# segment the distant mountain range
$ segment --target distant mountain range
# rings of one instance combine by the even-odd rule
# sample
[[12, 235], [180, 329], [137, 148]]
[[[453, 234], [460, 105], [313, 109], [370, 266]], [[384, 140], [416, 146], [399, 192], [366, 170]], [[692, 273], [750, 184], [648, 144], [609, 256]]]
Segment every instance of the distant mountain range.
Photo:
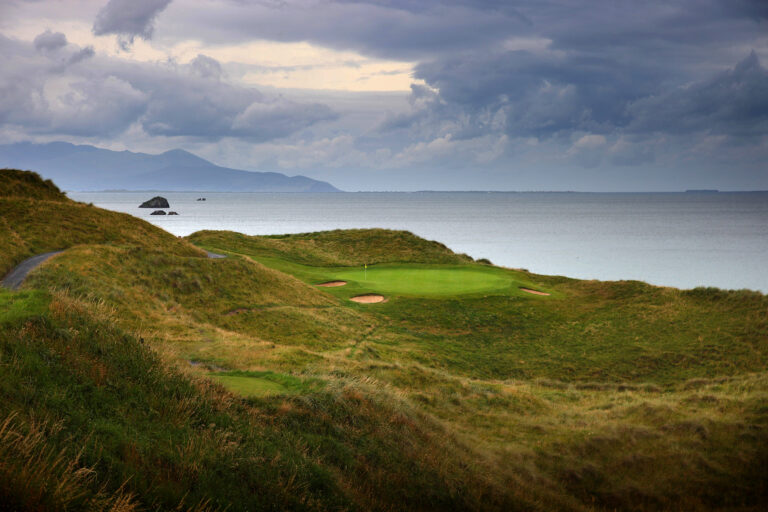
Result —
[[16, 168], [36, 171], [44, 177], [51, 179], [62, 189], [80, 191], [116, 190], [200, 191], [223, 192], [340, 192], [329, 183], [302, 176], [292, 176], [271, 172], [255, 172], [221, 167], [183, 150], [173, 150], [156, 155], [126, 151], [113, 151], [88, 145], [78, 145], [62, 142], [39, 144], [25, 142], [0, 146], [0, 167]]

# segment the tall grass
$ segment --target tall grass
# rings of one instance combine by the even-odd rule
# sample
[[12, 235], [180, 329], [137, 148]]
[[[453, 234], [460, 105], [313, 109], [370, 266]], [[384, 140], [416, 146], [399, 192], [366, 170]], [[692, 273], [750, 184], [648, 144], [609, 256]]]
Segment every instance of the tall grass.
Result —
[[50, 180], [44, 180], [35, 172], [4, 168], [0, 170], [0, 197], [5, 197], [28, 198], [41, 200], [66, 201], [67, 199], [64, 193]]
[[61, 433], [62, 423], [52, 424], [33, 420], [23, 425], [16, 413], [9, 413], [0, 422], [0, 504], [4, 510], [84, 510], [119, 512], [131, 512], [138, 509], [134, 497], [121, 486], [111, 491], [107, 491], [93, 468], [84, 466], [81, 462], [81, 451], [71, 456], [67, 448], [58, 450], [47, 441], [51, 437]]

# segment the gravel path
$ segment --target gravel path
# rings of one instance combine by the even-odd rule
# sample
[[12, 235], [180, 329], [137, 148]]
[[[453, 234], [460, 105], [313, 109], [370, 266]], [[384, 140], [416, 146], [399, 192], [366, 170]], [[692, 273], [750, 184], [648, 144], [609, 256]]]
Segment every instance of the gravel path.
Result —
[[[34, 256], [22, 262], [13, 269], [3, 279], [0, 283], [4, 287], [15, 290], [19, 289], [24, 280], [29, 273], [51, 257], [64, 251], [54, 251]], [[226, 258], [226, 255], [206, 251], [208, 258], [217, 259]]]
[[7, 288], [15, 290], [19, 289], [23, 281], [30, 272], [51, 257], [64, 251], [54, 251], [52, 252], [44, 253], [25, 260], [18, 265], [7, 275], [3, 279], [1, 285]]

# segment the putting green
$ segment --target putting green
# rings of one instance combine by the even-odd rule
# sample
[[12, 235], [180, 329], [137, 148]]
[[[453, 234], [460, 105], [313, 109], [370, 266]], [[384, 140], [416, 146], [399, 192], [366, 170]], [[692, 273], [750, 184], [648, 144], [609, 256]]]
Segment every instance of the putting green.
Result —
[[505, 276], [475, 268], [458, 267], [437, 269], [405, 267], [373, 267], [367, 269], [367, 276], [363, 269], [352, 269], [333, 273], [333, 278], [354, 282], [366, 289], [385, 294], [420, 295], [420, 296], [465, 294], [506, 289], [511, 285], [512, 280]]

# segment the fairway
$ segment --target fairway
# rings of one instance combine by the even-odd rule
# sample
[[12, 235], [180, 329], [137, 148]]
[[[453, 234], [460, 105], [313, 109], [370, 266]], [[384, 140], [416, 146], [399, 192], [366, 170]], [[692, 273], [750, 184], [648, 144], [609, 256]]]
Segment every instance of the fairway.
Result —
[[426, 296], [453, 295], [475, 293], [507, 289], [513, 281], [509, 277], [473, 268], [459, 267], [434, 269], [433, 268], [395, 267], [371, 267], [365, 272], [362, 268], [337, 272], [333, 273], [334, 278], [357, 282], [361, 286], [381, 293]]

